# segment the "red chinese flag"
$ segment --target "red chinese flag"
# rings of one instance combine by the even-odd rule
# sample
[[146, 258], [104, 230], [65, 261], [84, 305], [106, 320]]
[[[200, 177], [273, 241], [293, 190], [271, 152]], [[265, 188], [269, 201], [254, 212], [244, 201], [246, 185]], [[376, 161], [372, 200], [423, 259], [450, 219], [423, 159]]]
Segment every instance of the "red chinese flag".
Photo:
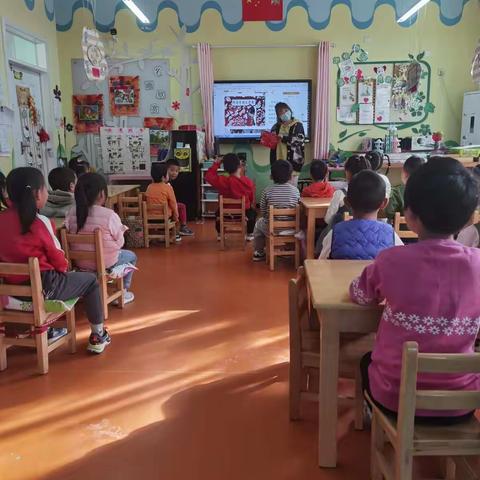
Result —
[[243, 4], [243, 21], [279, 21], [283, 20], [283, 0], [242, 0]]

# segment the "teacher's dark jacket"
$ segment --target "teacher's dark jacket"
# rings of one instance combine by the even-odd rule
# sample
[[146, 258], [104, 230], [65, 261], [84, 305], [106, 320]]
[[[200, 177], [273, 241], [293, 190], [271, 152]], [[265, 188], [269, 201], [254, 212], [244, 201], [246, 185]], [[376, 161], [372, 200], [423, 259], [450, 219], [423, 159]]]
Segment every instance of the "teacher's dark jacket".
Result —
[[[305, 134], [303, 125], [300, 121], [296, 121], [290, 128], [288, 136], [283, 138], [282, 142], [287, 144], [287, 158], [281, 160], [286, 160], [291, 163], [294, 171], [296, 172], [300, 172], [303, 166], [305, 159]], [[270, 164], [273, 164], [277, 159], [277, 149], [272, 149], [270, 153]], [[281, 124], [277, 123], [272, 127], [271, 132], [278, 135], [279, 133]]]

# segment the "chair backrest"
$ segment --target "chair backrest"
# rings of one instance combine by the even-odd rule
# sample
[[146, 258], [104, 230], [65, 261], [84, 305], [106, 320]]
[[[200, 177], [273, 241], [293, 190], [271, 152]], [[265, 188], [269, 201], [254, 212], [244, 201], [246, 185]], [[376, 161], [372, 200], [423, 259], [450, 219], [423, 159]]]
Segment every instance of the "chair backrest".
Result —
[[29, 285], [20, 285], [0, 283], [0, 296], [27, 297], [32, 299], [33, 312], [24, 312], [4, 310], [3, 304], [0, 300], [0, 322], [6, 320], [37, 326], [41, 326], [45, 321], [47, 316], [45, 311], [39, 263], [37, 258], [30, 258], [28, 264], [0, 263], [0, 277], [12, 275], [20, 275], [29, 277]]
[[394, 221], [394, 229], [398, 236], [402, 239], [417, 239], [418, 235], [415, 232], [408, 230], [408, 226], [405, 217], [401, 216], [399, 212], [396, 211]]
[[168, 222], [169, 217], [168, 212], [168, 208], [167, 203], [159, 204], [150, 204], [144, 200], [142, 202], [142, 215], [144, 219], [148, 222], [148, 220], [160, 220], [164, 222]]
[[411, 442], [413, 437], [415, 410], [474, 410], [480, 408], [480, 390], [417, 390], [417, 373], [451, 374], [470, 373], [480, 373], [480, 353], [470, 354], [419, 354], [417, 342], [406, 342], [403, 347], [402, 367], [397, 428], [399, 439], [407, 444]]
[[137, 196], [120, 197], [118, 205], [119, 212], [119, 216], [123, 219], [127, 219], [130, 217], [142, 217], [142, 195], [140, 194]]
[[234, 199], [226, 197], [221, 195], [219, 199], [220, 216], [231, 215], [242, 215], [245, 211], [245, 196], [240, 199]]
[[[62, 247], [65, 253], [70, 269], [74, 268], [77, 261], [87, 261], [94, 262], [97, 275], [101, 275], [105, 274], [105, 268], [102, 237], [100, 229], [96, 229], [94, 233], [87, 233], [73, 234], [67, 233], [66, 229], [61, 229], [61, 239]], [[77, 247], [82, 246], [88, 246], [89, 250], [82, 250]]]
[[269, 215], [269, 229], [270, 235], [272, 235], [279, 231], [286, 230], [295, 230], [295, 232], [298, 232], [300, 228], [300, 223], [299, 206], [291, 208], [275, 208], [274, 206], [270, 206]]

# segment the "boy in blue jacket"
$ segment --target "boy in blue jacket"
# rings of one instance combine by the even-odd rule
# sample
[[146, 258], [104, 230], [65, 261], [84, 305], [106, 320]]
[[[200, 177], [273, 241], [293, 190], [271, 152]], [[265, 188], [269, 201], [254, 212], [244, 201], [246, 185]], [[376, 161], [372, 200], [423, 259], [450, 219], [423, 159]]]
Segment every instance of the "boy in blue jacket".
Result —
[[367, 260], [376, 258], [380, 251], [403, 243], [394, 231], [392, 226], [377, 219], [378, 211], [385, 208], [388, 202], [385, 183], [381, 176], [370, 170], [364, 170], [355, 175], [349, 184], [346, 202], [353, 211], [353, 219], [336, 224], [323, 241], [320, 259], [334, 259]]

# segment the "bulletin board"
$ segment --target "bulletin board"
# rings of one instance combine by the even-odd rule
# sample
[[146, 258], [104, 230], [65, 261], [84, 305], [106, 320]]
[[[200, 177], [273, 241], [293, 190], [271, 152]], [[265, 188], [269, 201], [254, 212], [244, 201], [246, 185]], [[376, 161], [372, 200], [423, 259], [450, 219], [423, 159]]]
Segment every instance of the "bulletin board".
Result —
[[[431, 68], [427, 62], [417, 58], [415, 62], [411, 60], [374, 62], [340, 62], [337, 80], [337, 121], [344, 125], [379, 125], [394, 124], [406, 127], [422, 122], [426, 119], [429, 113], [433, 113], [435, 107], [430, 101]], [[409, 91], [409, 78], [412, 74], [412, 63], [416, 63], [417, 71], [413, 73], [418, 75], [418, 85], [414, 92]]]
[[[124, 64], [121, 72], [112, 72], [113, 76], [139, 77], [138, 85], [140, 94], [138, 109], [138, 115], [128, 116], [126, 126], [130, 127], [143, 128], [145, 117], [169, 117], [170, 95], [169, 59], [146, 59], [141, 62], [137, 61], [132, 61]], [[97, 82], [89, 82], [86, 75], [83, 59], [73, 59], [72, 64], [72, 71], [73, 91], [74, 95], [103, 95], [104, 109], [104, 124], [108, 127], [119, 126], [112, 114], [109, 102], [109, 81]]]

